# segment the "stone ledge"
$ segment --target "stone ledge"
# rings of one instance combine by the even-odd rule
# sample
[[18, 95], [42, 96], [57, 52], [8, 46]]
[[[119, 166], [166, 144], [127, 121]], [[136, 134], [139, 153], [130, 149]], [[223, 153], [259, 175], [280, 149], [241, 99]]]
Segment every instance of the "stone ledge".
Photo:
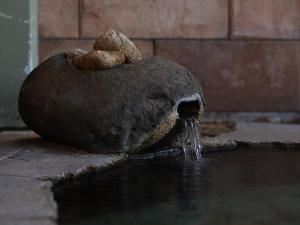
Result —
[[61, 179], [76, 176], [92, 170], [100, 170], [105, 167], [110, 166], [126, 158], [126, 154], [114, 155], [92, 154], [67, 146], [47, 142], [40, 138], [34, 133], [30, 131], [9, 131], [0, 133], [0, 213], [1, 225], [22, 224], [28, 224], [32, 225], [37, 224], [54, 225], [57, 215], [56, 204], [51, 190], [52, 184], [51, 180]]
[[218, 138], [237, 142], [239, 146], [243, 147], [256, 148], [273, 148], [294, 149], [300, 147], [300, 125], [290, 124], [283, 124], [261, 123], [237, 123], [234, 131], [224, 134], [219, 135]]
[[202, 121], [206, 123], [239, 123], [243, 122], [270, 123], [280, 123], [299, 124], [300, 122], [300, 113], [298, 112], [206, 112]]
[[203, 151], [205, 153], [207, 153], [216, 151], [229, 150], [237, 148], [237, 144], [236, 142], [232, 140], [228, 140], [224, 138], [214, 137], [205, 137], [202, 139]]

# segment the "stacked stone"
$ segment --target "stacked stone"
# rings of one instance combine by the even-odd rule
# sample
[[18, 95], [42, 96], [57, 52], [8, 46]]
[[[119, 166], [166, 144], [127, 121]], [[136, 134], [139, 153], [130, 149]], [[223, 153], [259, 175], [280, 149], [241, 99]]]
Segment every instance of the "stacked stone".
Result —
[[120, 32], [110, 29], [110, 30], [99, 36], [94, 43], [93, 50], [89, 52], [79, 49], [73, 49], [67, 53], [69, 62], [75, 64], [79, 69], [88, 70], [99, 70], [112, 67], [119, 64], [126, 63], [133, 63], [137, 62], [143, 58], [140, 51], [130, 39]]

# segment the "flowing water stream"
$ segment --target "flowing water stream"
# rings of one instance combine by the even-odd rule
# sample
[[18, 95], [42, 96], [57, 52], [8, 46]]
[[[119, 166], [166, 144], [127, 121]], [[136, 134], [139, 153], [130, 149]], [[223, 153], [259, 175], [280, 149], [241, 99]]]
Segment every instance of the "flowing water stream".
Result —
[[202, 159], [201, 158], [201, 154], [202, 148], [201, 142], [200, 125], [197, 119], [193, 117], [187, 117], [189, 118], [184, 118], [179, 122], [181, 122], [183, 127], [182, 132], [178, 135], [179, 141], [180, 145], [181, 144], [185, 159], [189, 160], [195, 158], [198, 160]]

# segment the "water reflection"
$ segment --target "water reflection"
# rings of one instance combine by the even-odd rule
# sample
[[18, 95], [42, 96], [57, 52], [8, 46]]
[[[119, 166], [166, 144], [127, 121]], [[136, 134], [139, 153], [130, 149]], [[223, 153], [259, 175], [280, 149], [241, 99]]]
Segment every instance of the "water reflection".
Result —
[[208, 155], [199, 160], [189, 161], [184, 159], [184, 157], [152, 159], [134, 159], [106, 172], [86, 175], [79, 179], [69, 180], [54, 186], [59, 208], [59, 223], [67, 225], [102, 224], [108, 225], [113, 224], [131, 225], [140, 224], [186, 224], [190, 225], [207, 224], [231, 224], [236, 225], [245, 224], [249, 225], [264, 224], [300, 224], [300, 167], [298, 166], [300, 158], [300, 152], [266, 152], [265, 151], [238, 151]]

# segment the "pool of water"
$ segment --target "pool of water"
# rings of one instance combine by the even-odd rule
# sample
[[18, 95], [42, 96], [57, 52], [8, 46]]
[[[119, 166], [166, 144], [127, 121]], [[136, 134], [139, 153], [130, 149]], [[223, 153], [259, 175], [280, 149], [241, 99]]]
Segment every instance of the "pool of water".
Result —
[[109, 170], [98, 173], [92, 173], [73, 180], [69, 180], [55, 184], [53, 188], [55, 198], [58, 203], [59, 221], [60, 225], [98, 225], [102, 224], [109, 225], [115, 224], [130, 225], [174, 225], [179, 224], [190, 225], [209, 224], [216, 225], [220, 224], [235, 225], [285, 224], [294, 225], [300, 225], [300, 152], [291, 152], [256, 150], [236, 150], [236, 151], [205, 154], [201, 160], [186, 160], [182, 157], [140, 158], [136, 157]]

